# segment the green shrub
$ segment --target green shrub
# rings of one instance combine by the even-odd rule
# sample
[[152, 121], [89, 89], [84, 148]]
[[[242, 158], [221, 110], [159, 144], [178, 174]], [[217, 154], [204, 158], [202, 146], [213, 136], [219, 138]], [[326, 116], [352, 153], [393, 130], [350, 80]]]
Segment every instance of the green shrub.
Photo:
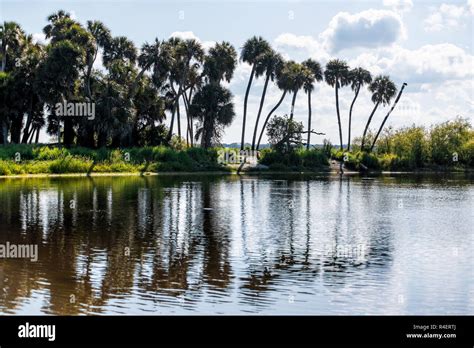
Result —
[[51, 173], [57, 174], [70, 173], [87, 173], [92, 165], [92, 160], [86, 158], [82, 158], [74, 157], [69, 155], [69, 156], [59, 159], [52, 161], [49, 167]]
[[36, 160], [44, 161], [45, 160], [53, 160], [65, 157], [69, 154], [68, 150], [64, 148], [42, 146], [33, 149], [33, 155]]

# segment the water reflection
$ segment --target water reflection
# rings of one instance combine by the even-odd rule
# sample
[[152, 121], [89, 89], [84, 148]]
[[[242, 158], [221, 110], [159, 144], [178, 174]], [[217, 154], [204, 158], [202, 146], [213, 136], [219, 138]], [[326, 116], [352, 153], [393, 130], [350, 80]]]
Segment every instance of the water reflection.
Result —
[[379, 177], [369, 180], [323, 176], [284, 177], [143, 177], [19, 179], [0, 181], [0, 243], [39, 244], [39, 262], [20, 259], [0, 259], [0, 313], [37, 314], [195, 313], [366, 314], [451, 314], [474, 313], [473, 292], [473, 215], [474, 191], [471, 178]]

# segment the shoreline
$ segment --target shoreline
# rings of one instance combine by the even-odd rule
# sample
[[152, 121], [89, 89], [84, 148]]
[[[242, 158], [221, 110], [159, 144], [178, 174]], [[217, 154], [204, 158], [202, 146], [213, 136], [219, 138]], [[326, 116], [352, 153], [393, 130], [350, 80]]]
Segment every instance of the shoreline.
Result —
[[[200, 171], [192, 172], [188, 171], [178, 172], [115, 172], [93, 173], [73, 173], [51, 174], [52, 173], [30, 174], [0, 175], [0, 179], [43, 178], [69, 178], [88, 177], [122, 177], [145, 176], [189, 176], [212, 175], [216, 176], [221, 175], [255, 176], [266, 175], [307, 175], [324, 174], [332, 176], [341, 176], [339, 172], [330, 170], [319, 170], [317, 171], [247, 171], [238, 173], [237, 171]], [[365, 172], [349, 171], [345, 171], [342, 176], [367, 176], [390, 175], [396, 175], [449, 174], [473, 174], [474, 170], [428, 170], [406, 171], [371, 171]]]

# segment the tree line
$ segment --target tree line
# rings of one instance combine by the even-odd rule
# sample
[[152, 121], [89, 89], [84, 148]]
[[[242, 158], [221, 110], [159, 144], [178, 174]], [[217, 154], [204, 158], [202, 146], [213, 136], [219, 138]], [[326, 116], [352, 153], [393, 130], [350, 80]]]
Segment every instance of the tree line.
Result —
[[[92, 148], [167, 145], [190, 147], [198, 145], [205, 148], [219, 144], [225, 129], [236, 118], [232, 92], [221, 83], [231, 81], [239, 59], [236, 49], [228, 42], [217, 43], [206, 51], [198, 40], [173, 38], [143, 44], [140, 50], [125, 36], [114, 36], [101, 21], [89, 21], [83, 25], [61, 10], [47, 17], [48, 24], [43, 28], [48, 44], [38, 43], [16, 23], [6, 21], [1, 25], [0, 38], [0, 94], [3, 102], [0, 108], [0, 144], [17, 143], [38, 143], [40, 131], [45, 128], [49, 135], [57, 136], [58, 142], [67, 147], [74, 145]], [[361, 89], [368, 86], [374, 106], [367, 120], [362, 139], [362, 149], [368, 151], [373, 149], [389, 115], [398, 102], [406, 84], [398, 91], [390, 76], [382, 75], [373, 77], [369, 71], [359, 67], [351, 69], [345, 61], [337, 59], [329, 60], [325, 67], [312, 58], [299, 63], [284, 59], [264, 38], [255, 36], [244, 42], [239, 60], [252, 66], [244, 97], [241, 138], [241, 150], [245, 148], [249, 93], [256, 78], [264, 78], [264, 84], [251, 138], [251, 150], [258, 150], [270, 120], [287, 96], [292, 96], [288, 120], [293, 120], [296, 97], [301, 90], [307, 94], [307, 127], [298, 131], [305, 134], [305, 145], [308, 150], [311, 145], [311, 134], [318, 134], [312, 128], [312, 94], [316, 83], [324, 81], [334, 88], [340, 147], [343, 150], [343, 137], [339, 97], [339, 89], [348, 86], [355, 92], [349, 111], [347, 151], [351, 151], [351, 137], [352, 113]], [[66, 103], [94, 102], [97, 118], [61, 117], [54, 106]], [[392, 107], [380, 126], [376, 136], [370, 144], [366, 144], [366, 136], [377, 108], [391, 103], [395, 97]], [[267, 115], [262, 115], [270, 82], [281, 91], [281, 96]], [[93, 68], [100, 56], [104, 69]]]

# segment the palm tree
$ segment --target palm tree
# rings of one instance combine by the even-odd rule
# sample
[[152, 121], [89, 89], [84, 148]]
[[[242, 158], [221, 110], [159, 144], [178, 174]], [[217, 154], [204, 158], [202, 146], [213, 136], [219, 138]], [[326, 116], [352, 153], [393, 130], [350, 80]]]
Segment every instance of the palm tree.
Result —
[[[306, 67], [301, 64], [297, 63], [293, 61], [289, 61], [284, 68], [288, 70], [286, 73], [288, 76], [288, 81], [290, 85], [290, 90], [293, 94], [290, 113], [289, 122], [287, 123], [288, 127], [290, 125], [294, 115], [294, 108], [297, 94], [299, 90], [303, 87], [307, 77], [309, 71]], [[287, 140], [287, 148], [290, 149], [290, 138], [288, 135]], [[289, 131], [289, 129], [286, 130]]]
[[43, 29], [43, 31], [47, 39], [52, 38], [58, 35], [58, 31], [64, 30], [64, 24], [60, 24], [66, 20], [71, 20], [70, 15], [69, 13], [64, 11], [65, 10], [60, 10], [48, 16], [47, 19], [50, 23], [46, 25]]
[[349, 70], [348, 66], [346, 62], [338, 59], [328, 61], [324, 75], [326, 81], [330, 86], [335, 87], [336, 109], [339, 129], [340, 147], [341, 151], [343, 148], [342, 131], [340, 114], [339, 105], [339, 100], [338, 89], [344, 87], [350, 83], [349, 76]]
[[311, 93], [314, 88], [314, 82], [318, 80], [318, 82], [323, 80], [323, 72], [321, 66], [318, 62], [311, 59], [308, 59], [302, 63], [308, 70], [307, 79], [306, 79], [303, 87], [308, 96], [308, 131], [306, 147], [308, 151], [310, 147], [311, 125], [312, 108], [311, 105]]
[[282, 95], [277, 103], [268, 114], [266, 118], [260, 133], [256, 148], [258, 150], [265, 130], [268, 122], [273, 114], [279, 107], [283, 101], [291, 86], [290, 82], [289, 71], [287, 68], [288, 62], [283, 62], [279, 67], [276, 72], [276, 79], [278, 88], [282, 91]]
[[263, 107], [266, 93], [269, 81], [273, 81], [276, 75], [276, 73], [283, 61], [283, 59], [281, 55], [273, 50], [270, 50], [264, 54], [261, 60], [258, 64], [259, 68], [256, 69], [256, 76], [258, 77], [262, 71], [266, 76], [261, 98], [258, 112], [254, 129], [253, 137], [252, 142], [252, 151], [255, 150], [255, 145], [258, 126], [259, 121]]
[[234, 47], [228, 42], [223, 41], [222, 43], [216, 43], [214, 47], [210, 48], [209, 51], [204, 60], [203, 74], [208, 78], [210, 83], [219, 83], [222, 79], [228, 82], [232, 79], [237, 63], [237, 53]]
[[399, 92], [397, 97], [393, 105], [385, 117], [374, 139], [370, 149], [370, 152], [374, 150], [373, 149], [382, 130], [389, 116], [395, 108], [402, 94], [404, 89], [407, 85], [407, 83], [403, 83], [402, 87]]
[[372, 77], [370, 72], [364, 69], [359, 67], [359, 68], [352, 69], [349, 73], [350, 82], [351, 84], [351, 89], [356, 93], [351, 104], [349, 114], [348, 137], [347, 151], [350, 151], [351, 141], [351, 129], [352, 113], [353, 107], [358, 96], [360, 91], [361, 87], [372, 82]]
[[378, 75], [373, 81], [370, 85], [369, 89], [372, 94], [371, 100], [375, 105], [368, 119], [363, 135], [360, 149], [364, 151], [365, 139], [367, 132], [373, 116], [379, 105], [382, 104], [383, 106], [389, 104], [391, 99], [393, 98], [397, 90], [395, 84], [391, 81], [389, 76], [383, 75]]
[[22, 38], [24, 34], [21, 28], [18, 23], [12, 22], [5, 22], [0, 26], [0, 38], [1, 42], [0, 49], [1, 64], [0, 68], [0, 72], [6, 71], [7, 57], [9, 48], [12, 47], [19, 46]]
[[[197, 40], [193, 39], [181, 40], [177, 38], [173, 38], [169, 40], [173, 48], [172, 52], [173, 54], [173, 69], [170, 77], [172, 89], [174, 89], [173, 85], [173, 81], [178, 84], [178, 91], [174, 93], [175, 97], [174, 105], [172, 111], [172, 116], [168, 139], [171, 139], [173, 129], [174, 117], [178, 107], [179, 100], [184, 90], [191, 66], [199, 66], [202, 62], [204, 58], [204, 51], [201, 44]], [[181, 137], [180, 116], [181, 115], [177, 114], [178, 132], [179, 137]]]
[[232, 95], [229, 90], [217, 84], [207, 84], [199, 91], [195, 95], [190, 106], [190, 114], [199, 121], [199, 126], [196, 133], [196, 140], [201, 138], [201, 146], [207, 148], [219, 141], [223, 133], [224, 127], [231, 124], [235, 116], [234, 107], [232, 101]]
[[90, 83], [93, 66], [100, 48], [104, 49], [108, 45], [110, 44], [111, 36], [110, 31], [102, 22], [98, 21], [87, 21], [87, 27], [88, 31], [93, 38], [93, 43], [91, 49], [87, 53], [86, 64], [87, 62], [86, 83], [86, 93], [91, 100], [92, 98], [92, 94], [91, 87]]
[[182, 95], [184, 103], [187, 116], [188, 128], [188, 133], [191, 147], [195, 146], [194, 145], [194, 132], [193, 127], [194, 129], [192, 117], [189, 111], [189, 107], [191, 103], [194, 91], [200, 89], [203, 82], [203, 78], [195, 65], [189, 72], [186, 86]]
[[248, 98], [251, 86], [258, 64], [257, 64], [264, 54], [271, 49], [270, 44], [265, 40], [261, 37], [255, 36], [246, 41], [242, 49], [241, 56], [241, 60], [247, 63], [252, 66], [252, 68], [244, 100], [243, 123], [242, 129], [241, 144], [241, 150], [245, 149], [244, 148], [245, 142], [245, 132], [246, 122], [247, 108]]
[[288, 76], [290, 85], [290, 90], [293, 94], [291, 105], [290, 116], [290, 120], [293, 120], [295, 102], [298, 91], [304, 86], [309, 71], [304, 65], [297, 63], [293, 61], [289, 61], [284, 68], [289, 71], [285, 72]]
[[122, 36], [112, 38], [109, 44], [104, 51], [103, 60], [104, 66], [108, 67], [115, 61], [123, 61], [124, 63], [133, 64], [135, 63], [137, 56], [137, 50], [133, 42], [127, 38]]
[[142, 47], [140, 55], [138, 57], [138, 65], [141, 69], [137, 75], [129, 93], [129, 98], [133, 98], [137, 91], [138, 84], [141, 79], [146, 71], [150, 69], [153, 65], [159, 62], [162, 62], [168, 58], [162, 59], [164, 55], [168, 56], [168, 52], [166, 49], [162, 49], [162, 43], [156, 38], [152, 44], [145, 43]]

